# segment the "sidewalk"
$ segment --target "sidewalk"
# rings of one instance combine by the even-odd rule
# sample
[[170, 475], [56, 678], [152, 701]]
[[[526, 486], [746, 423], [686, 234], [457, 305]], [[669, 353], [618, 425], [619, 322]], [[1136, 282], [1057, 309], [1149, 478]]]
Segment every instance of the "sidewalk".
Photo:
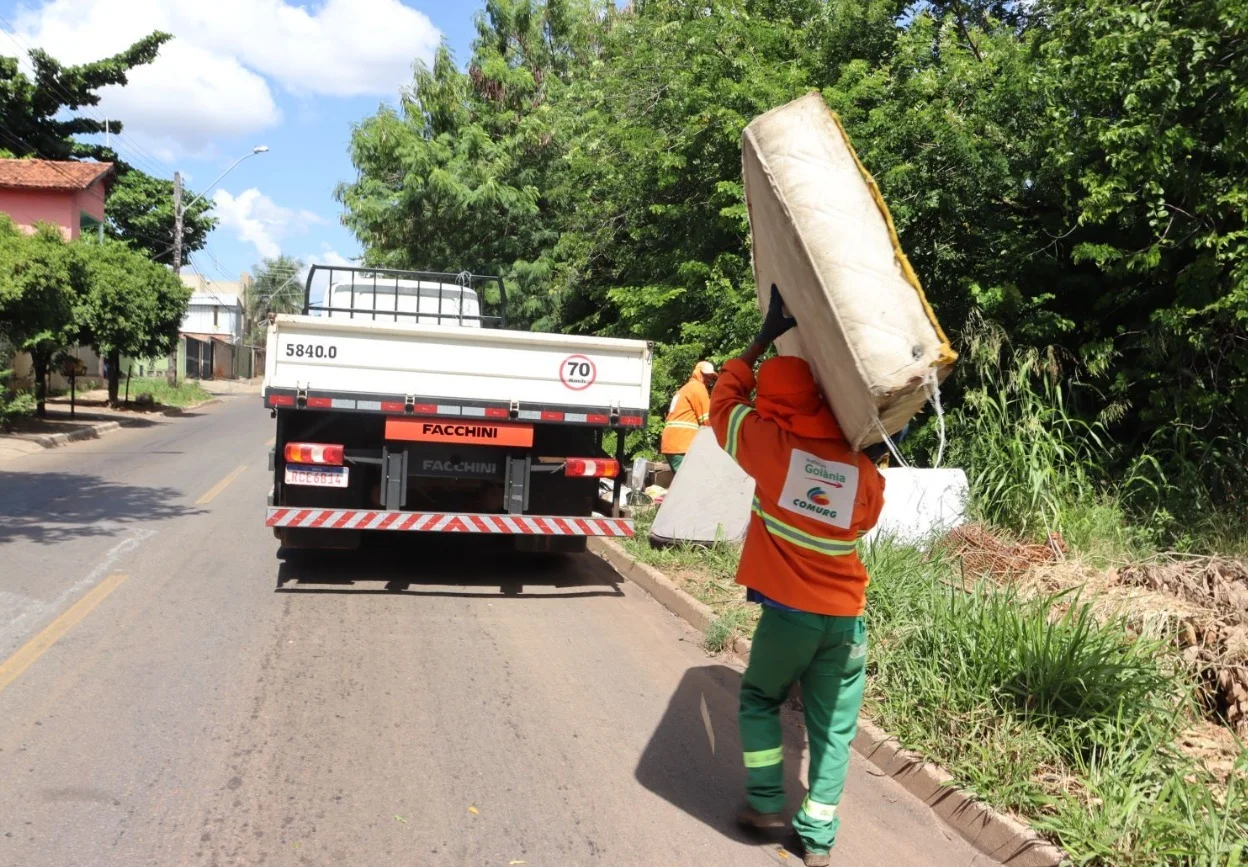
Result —
[[75, 398], [76, 409], [71, 419], [69, 398], [65, 396], [47, 399], [45, 416], [21, 419], [9, 433], [0, 433], [0, 464], [22, 456], [84, 440], [96, 439], [123, 428], [143, 428], [167, 424], [187, 413], [218, 402], [218, 397], [187, 408], [168, 407], [115, 409], [107, 405], [107, 392], [101, 390], [82, 393]]
[[260, 395], [263, 378], [252, 378], [254, 379], [222, 380], [205, 380], [199, 381], [199, 385], [205, 390], [214, 395]]
[[130, 419], [93, 411], [78, 411], [73, 421], [69, 417], [68, 409], [62, 410], [49, 405], [47, 417], [42, 419], [28, 419], [21, 421], [10, 433], [0, 433], [0, 464], [23, 455], [35, 453], [76, 441], [95, 439], [126, 426], [147, 426], [156, 422], [143, 418]]

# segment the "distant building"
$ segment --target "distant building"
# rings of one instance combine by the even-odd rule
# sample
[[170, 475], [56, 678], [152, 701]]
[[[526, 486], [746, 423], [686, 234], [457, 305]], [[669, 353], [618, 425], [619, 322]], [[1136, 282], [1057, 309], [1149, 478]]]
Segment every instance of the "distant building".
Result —
[[112, 163], [26, 159], [0, 159], [0, 213], [8, 214], [18, 226], [33, 233], [35, 224], [42, 222], [58, 226], [67, 239], [75, 239], [85, 232], [102, 232], [108, 186], [115, 175]]
[[246, 330], [246, 296], [253, 282], [251, 276], [244, 273], [238, 281], [213, 281], [195, 273], [182, 273], [181, 279], [193, 292], [180, 332], [180, 344], [178, 349], [179, 373], [181, 377], [196, 379], [216, 379], [254, 376], [252, 354], [244, 345]]

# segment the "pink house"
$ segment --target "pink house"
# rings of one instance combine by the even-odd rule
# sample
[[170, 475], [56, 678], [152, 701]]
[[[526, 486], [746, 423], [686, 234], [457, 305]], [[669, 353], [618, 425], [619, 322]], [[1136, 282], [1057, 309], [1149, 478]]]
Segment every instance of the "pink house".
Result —
[[77, 238], [84, 231], [95, 231], [103, 223], [108, 185], [113, 175], [113, 163], [20, 159], [0, 159], [0, 213], [8, 214], [23, 230], [32, 231], [35, 223], [44, 222], [59, 226], [67, 239]]

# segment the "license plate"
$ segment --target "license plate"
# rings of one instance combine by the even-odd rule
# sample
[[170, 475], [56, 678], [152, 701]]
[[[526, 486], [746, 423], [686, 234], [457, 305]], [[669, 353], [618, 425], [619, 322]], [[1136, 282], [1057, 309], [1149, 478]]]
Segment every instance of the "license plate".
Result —
[[292, 485], [318, 486], [325, 487], [344, 488], [348, 487], [348, 467], [330, 467], [299, 465], [286, 465], [285, 470], [285, 483]]

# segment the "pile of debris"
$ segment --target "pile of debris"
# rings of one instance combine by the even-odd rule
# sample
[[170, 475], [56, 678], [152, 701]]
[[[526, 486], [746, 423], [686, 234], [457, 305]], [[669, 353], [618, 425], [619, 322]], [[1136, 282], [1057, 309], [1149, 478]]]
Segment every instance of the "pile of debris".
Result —
[[1228, 724], [1241, 735], [1248, 736], [1248, 563], [1223, 558], [1168, 555], [1143, 564], [1117, 569], [1117, 584], [1151, 590], [1185, 601], [1199, 610], [1199, 615], [1185, 620], [1177, 637], [1187, 663], [1200, 676], [1216, 712], [1224, 716]]
[[1050, 534], [1046, 544], [1034, 544], [1006, 539], [993, 533], [981, 524], [966, 524], [951, 531], [938, 548], [941, 554], [955, 558], [961, 565], [964, 582], [981, 578], [990, 578], [1000, 583], [1011, 583], [1025, 575], [1037, 565], [1061, 561], [1065, 556], [1067, 548], [1059, 533]]
[[1248, 563], [1224, 558], [1168, 554], [1140, 563], [1109, 570], [1096, 569], [1076, 559], [1066, 559], [1066, 545], [1053, 533], [1045, 544], [1021, 542], [997, 534], [980, 525], [966, 525], [951, 532], [939, 550], [960, 562], [964, 586], [983, 578], [1043, 594], [1075, 589], [1100, 618], [1122, 616], [1137, 634], [1162, 637], [1176, 644], [1188, 669], [1204, 687], [1204, 699], [1209, 715], [1248, 739]]

